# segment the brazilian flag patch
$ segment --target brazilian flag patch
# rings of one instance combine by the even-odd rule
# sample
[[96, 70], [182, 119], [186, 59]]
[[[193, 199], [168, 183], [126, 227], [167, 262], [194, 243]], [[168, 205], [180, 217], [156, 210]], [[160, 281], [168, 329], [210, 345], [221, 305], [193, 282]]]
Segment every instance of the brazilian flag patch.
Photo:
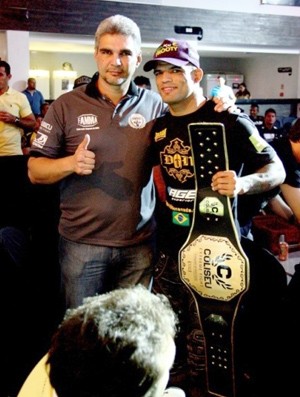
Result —
[[180, 226], [190, 226], [190, 215], [185, 213], [173, 211], [172, 214], [172, 223], [173, 223]]

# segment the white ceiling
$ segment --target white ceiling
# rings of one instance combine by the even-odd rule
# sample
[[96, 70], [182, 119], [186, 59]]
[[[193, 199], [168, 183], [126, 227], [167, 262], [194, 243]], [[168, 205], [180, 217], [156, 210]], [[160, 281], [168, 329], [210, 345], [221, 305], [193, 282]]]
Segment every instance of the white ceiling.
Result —
[[84, 53], [93, 53], [94, 41], [94, 37], [90, 36], [83, 36], [62, 34], [50, 33], [43, 33], [29, 32], [29, 47], [30, 51], [53, 52], [61, 52]]

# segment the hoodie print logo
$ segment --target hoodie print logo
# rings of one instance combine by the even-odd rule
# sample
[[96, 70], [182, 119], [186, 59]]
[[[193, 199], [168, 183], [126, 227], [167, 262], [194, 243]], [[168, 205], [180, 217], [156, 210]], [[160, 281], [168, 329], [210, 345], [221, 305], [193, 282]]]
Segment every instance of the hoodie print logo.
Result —
[[184, 146], [183, 141], [177, 138], [170, 142], [170, 144], [165, 147], [163, 152], [160, 153], [160, 158], [162, 166], [164, 167], [169, 175], [182, 183], [186, 182], [190, 178], [194, 178], [194, 170], [193, 166], [194, 164], [193, 159], [191, 153], [191, 148], [188, 146]]

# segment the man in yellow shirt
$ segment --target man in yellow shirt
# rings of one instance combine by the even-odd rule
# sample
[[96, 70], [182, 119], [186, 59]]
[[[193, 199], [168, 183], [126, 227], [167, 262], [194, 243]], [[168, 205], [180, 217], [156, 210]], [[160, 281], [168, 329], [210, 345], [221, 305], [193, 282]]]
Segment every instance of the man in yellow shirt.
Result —
[[35, 118], [33, 114], [28, 100], [24, 94], [17, 91], [10, 87], [9, 86], [9, 80], [12, 78], [10, 65], [6, 62], [0, 60], [0, 156], [5, 156], [22, 155], [21, 143], [22, 129], [34, 129], [35, 125]]

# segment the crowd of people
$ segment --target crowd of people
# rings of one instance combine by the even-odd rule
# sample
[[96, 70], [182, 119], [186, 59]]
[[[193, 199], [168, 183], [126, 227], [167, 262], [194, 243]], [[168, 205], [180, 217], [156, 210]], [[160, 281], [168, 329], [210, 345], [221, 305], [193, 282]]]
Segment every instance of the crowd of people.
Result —
[[[183, 282], [180, 274], [179, 251], [189, 236], [195, 211], [194, 204], [197, 193], [189, 130], [189, 123], [220, 123], [225, 126], [228, 154], [228, 170], [219, 170], [211, 175], [210, 190], [228, 198], [242, 247], [249, 257], [252, 276], [256, 271], [255, 261], [260, 257], [274, 269], [281, 266], [272, 256], [243, 235], [239, 217], [239, 199], [266, 196], [275, 189], [281, 189], [270, 201], [270, 207], [277, 200], [285, 201], [284, 216], [300, 221], [296, 203], [299, 187], [299, 120], [293, 125], [288, 136], [277, 146], [256, 125], [258, 107], [249, 116], [239, 111], [234, 104], [238, 96], [228, 90], [222, 75], [209, 100], [204, 97], [201, 88], [202, 73], [197, 50], [189, 42], [172, 38], [165, 38], [144, 67], [145, 72], [153, 71], [158, 93], [151, 90], [150, 79], [133, 78], [142, 61], [140, 29], [134, 21], [122, 15], [115, 15], [101, 21], [96, 31], [94, 56], [98, 71], [91, 77], [81, 75], [72, 90], [56, 99], [50, 106], [36, 88], [35, 80], [30, 78], [23, 95], [9, 87], [11, 73], [9, 63], [0, 60], [0, 161], [9, 174], [1, 177], [6, 187], [1, 203], [0, 256], [6, 259], [5, 277], [17, 277], [11, 271], [17, 271], [19, 282], [13, 287], [26, 295], [32, 285], [31, 274], [43, 272], [42, 284], [29, 292], [31, 304], [40, 292], [46, 299], [34, 304], [37, 308], [30, 319], [35, 326], [38, 321], [35, 317], [41, 306], [44, 314], [50, 307], [50, 318], [43, 318], [32, 339], [41, 331], [40, 345], [23, 366], [18, 378], [10, 379], [3, 396], [16, 394], [36, 361], [43, 356], [21, 389], [19, 397], [40, 396], [55, 390], [58, 397], [76, 396], [99, 397], [105, 395], [121, 396], [126, 389], [131, 396], [162, 396], [165, 387], [182, 388], [188, 397], [201, 397], [207, 394], [207, 366], [205, 352], [205, 339], [195, 297]], [[255, 349], [241, 363], [238, 373], [238, 397], [256, 396], [258, 385], [264, 393], [268, 385], [261, 386], [263, 368], [253, 364]], [[258, 286], [260, 301], [248, 311], [246, 301], [241, 317], [256, 310], [260, 312], [268, 306], [271, 315], [282, 293], [282, 274], [278, 269], [278, 278], [273, 279], [275, 298], [270, 307], [270, 297], [263, 296]], [[153, 180], [153, 169], [159, 169], [161, 179], [160, 194]], [[20, 302], [11, 293], [13, 309], [8, 308], [9, 318]], [[268, 109], [261, 125], [267, 129], [267, 120], [275, 109]], [[162, 308], [163, 296], [168, 296], [170, 307]], [[12, 114], [7, 110], [12, 101], [16, 110]], [[239, 89], [251, 98], [245, 84]], [[270, 314], [263, 323], [268, 331]], [[263, 340], [269, 353], [268, 339], [265, 334]], [[245, 225], [254, 214], [249, 210]], [[12, 361], [6, 371], [14, 372]], [[22, 135], [28, 135], [22, 149]], [[259, 329], [254, 327], [254, 334], [258, 337]], [[175, 336], [175, 324], [178, 320], [178, 330]], [[96, 377], [105, 368], [103, 376]]]

